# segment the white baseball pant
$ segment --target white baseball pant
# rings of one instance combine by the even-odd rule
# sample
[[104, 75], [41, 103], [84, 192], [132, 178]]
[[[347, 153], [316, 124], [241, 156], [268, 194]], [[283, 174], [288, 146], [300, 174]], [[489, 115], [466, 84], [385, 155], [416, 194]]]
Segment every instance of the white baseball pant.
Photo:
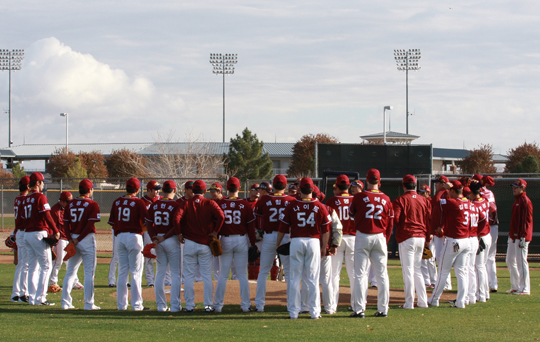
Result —
[[28, 271], [29, 265], [27, 257], [27, 247], [25, 241], [25, 231], [18, 230], [16, 234], [17, 251], [17, 255], [18, 261], [15, 271], [15, 276], [14, 276], [12, 297], [19, 297], [28, 296]]
[[116, 283], [116, 272], [118, 265], [118, 254], [116, 250], [116, 238], [114, 234], [114, 230], [112, 229], [111, 228], [112, 244], [113, 248], [112, 249], [112, 257], [110, 262], [108, 280], [109, 285], [115, 285]]
[[222, 309], [224, 304], [225, 291], [230, 269], [233, 262], [238, 265], [237, 272], [238, 282], [239, 280], [241, 303], [241, 309], [245, 312], [249, 311], [251, 305], [249, 285], [247, 274], [248, 254], [248, 242], [244, 235], [231, 235], [229, 236], [222, 236], [220, 239], [223, 253], [220, 257], [220, 277], [217, 283], [214, 301], [214, 307], [219, 313]]
[[[444, 247], [446, 242], [446, 237], [440, 237], [434, 236], [433, 239], [435, 246], [435, 258], [437, 262], [439, 277], [441, 276], [441, 270]], [[445, 285], [444, 289], [447, 290], [452, 290], [451, 276], [449, 272], [447, 279], [446, 278]]]
[[143, 239], [142, 235], [134, 233], [129, 233], [125, 232], [117, 235], [115, 240], [116, 244], [116, 251], [118, 254], [119, 266], [117, 286], [117, 304], [118, 310], [127, 310], [128, 304], [128, 289], [127, 285], [129, 272], [131, 272], [131, 306], [134, 311], [139, 311], [144, 310], [142, 294], [142, 287], [143, 257], [142, 253], [143, 247]]
[[387, 315], [389, 307], [389, 280], [387, 270], [387, 248], [386, 239], [382, 233], [378, 234], [365, 234], [357, 231], [355, 242], [355, 254], [354, 258], [355, 272], [354, 298], [353, 311], [356, 313], [364, 312], [366, 307], [368, 286], [368, 269], [370, 262], [376, 276], [378, 290], [377, 311]]
[[[337, 305], [334, 301], [335, 295], [332, 286], [332, 267], [331, 269], [332, 263], [330, 256], [326, 256], [321, 258], [320, 271], [320, 276], [319, 280], [321, 285], [322, 295], [322, 299], [324, 306], [325, 311], [329, 313], [334, 313], [333, 307], [337, 307]], [[302, 282], [301, 295], [301, 311], [309, 311], [309, 306], [308, 285], [305, 278]]]
[[340, 278], [343, 262], [344, 261], [350, 284], [351, 298], [350, 306], [353, 307], [354, 299], [354, 255], [355, 235], [343, 235], [341, 243], [337, 250], [336, 255], [331, 256], [332, 264], [332, 290], [334, 293], [334, 297], [332, 311], [337, 311], [337, 306], [339, 302], [339, 288]]
[[525, 248], [519, 248], [520, 239], [514, 239], [508, 238], [508, 247], [506, 261], [510, 273], [511, 289], [517, 292], [522, 293], [530, 294], [530, 284], [529, 265], [527, 259], [529, 242], [525, 242]]
[[430, 241], [429, 247], [434, 257], [427, 259], [422, 259], [422, 272], [424, 280], [426, 286], [434, 285], [436, 283], [438, 275], [437, 271], [437, 267], [435, 261], [435, 257], [436, 253], [434, 239]]
[[203, 281], [203, 287], [204, 307], [212, 307], [213, 293], [214, 289], [212, 279], [212, 266], [213, 256], [209, 246], [197, 243], [186, 238], [184, 246], [184, 269], [185, 273], [184, 296], [187, 310], [193, 310], [195, 307], [195, 297], [194, 284], [195, 272], [198, 264]]
[[[170, 289], [171, 307], [171, 312], [178, 312], [182, 310], [181, 303], [181, 262], [182, 264], [181, 255], [180, 242], [176, 236], [173, 236], [157, 244], [155, 248], [156, 253], [157, 271], [155, 279], [155, 285], [154, 289], [156, 300], [157, 310], [163, 312], [167, 310], [167, 301], [165, 293], [166, 274], [169, 269], [172, 273], [172, 284]], [[158, 236], [164, 236], [164, 234], [158, 234]]]
[[64, 262], [63, 259], [66, 253], [64, 249], [68, 244], [70, 242], [66, 241], [68, 240], [60, 239], [57, 244], [56, 246], [52, 247], [55, 252], [57, 256], [55, 260], [53, 260], [52, 270], [49, 281], [49, 285], [57, 284], [58, 282], [58, 274], [61, 267]]
[[47, 231], [38, 231], [34, 232], [25, 232], [25, 240], [27, 252], [27, 260], [29, 261], [28, 278], [28, 283], [29, 303], [32, 305], [40, 305], [47, 300], [47, 285], [51, 270], [52, 260], [52, 256], [50, 247], [43, 239], [47, 237]]
[[488, 257], [486, 265], [486, 269], [488, 274], [489, 284], [489, 288], [494, 290], [498, 290], [497, 272], [496, 263], [496, 258], [498, 235], [499, 230], [498, 225], [494, 225], [490, 227], [491, 245], [488, 253]]
[[[255, 299], [255, 303], [257, 310], [264, 311], [267, 283], [267, 279], [270, 273], [275, 258], [277, 254], [276, 250], [277, 232], [270, 233], [264, 233], [262, 244], [260, 251], [260, 269], [257, 281], [257, 287]], [[289, 293], [290, 283], [290, 256], [280, 255], [280, 259], [283, 265], [285, 273], [285, 279], [287, 283], [287, 293]], [[285, 234], [282, 240], [281, 245], [290, 242], [290, 234]]]
[[220, 257], [213, 256], [212, 265], [213, 279], [217, 281], [219, 279], [220, 273]]
[[487, 298], [489, 298], [489, 288], [488, 277], [486, 267], [487, 260], [491, 243], [491, 236], [489, 233], [488, 235], [481, 237], [485, 245], [485, 249], [479, 253], [476, 257], [476, 261], [475, 265], [477, 277], [477, 298], [476, 298], [478, 302], [486, 302]]
[[[96, 258], [97, 249], [95, 235], [93, 232], [84, 237], [75, 247], [77, 253], [68, 260], [67, 269], [63, 282], [62, 299], [62, 308], [66, 309], [72, 306], [72, 301], [71, 292], [77, 278], [77, 273], [82, 261], [84, 269], [84, 297], [85, 305], [84, 309], [91, 310], [94, 305], [94, 279], [97, 259]], [[73, 239], [78, 238], [79, 234], [72, 234]]]
[[[440, 267], [439, 278], [432, 293], [432, 295], [428, 300], [428, 304], [435, 306], [439, 306], [439, 300], [445, 287], [445, 280], [449, 275], [453, 265], [457, 281], [458, 290], [455, 305], [460, 308], [465, 308], [465, 302], [468, 290], [467, 260], [470, 249], [469, 238], [455, 239], [446, 237], [446, 242], [443, 248]], [[459, 245], [459, 249], [454, 247], [455, 242]]]
[[291, 318], [297, 318], [301, 308], [301, 284], [304, 279], [306, 281], [308, 298], [307, 302], [310, 314], [312, 318], [318, 318], [321, 312], [320, 301], [319, 283], [321, 258], [320, 253], [320, 240], [315, 238], [298, 237], [291, 239], [289, 261], [290, 259], [290, 285], [288, 289], [287, 303], [289, 314]]
[[421, 264], [424, 246], [425, 242], [425, 238], [413, 237], [399, 243], [399, 254], [401, 262], [404, 285], [405, 302], [403, 306], [404, 309], [414, 309], [415, 291], [418, 297], [418, 307], [424, 308], [428, 308], [426, 290], [421, 269]]
[[466, 300], [466, 304], [476, 304], [477, 281], [476, 266], [476, 254], [478, 250], [479, 244], [478, 237], [469, 237], [470, 246], [470, 250], [468, 256], [468, 294]]
[[[155, 276], [154, 269], [154, 259], [152, 258], [144, 258], [144, 270], [145, 278], [147, 282], [147, 285], [154, 285], [155, 281], [154, 280]], [[148, 233], [147, 231], [143, 232], [143, 246], [147, 245], [152, 243], [151, 239]]]

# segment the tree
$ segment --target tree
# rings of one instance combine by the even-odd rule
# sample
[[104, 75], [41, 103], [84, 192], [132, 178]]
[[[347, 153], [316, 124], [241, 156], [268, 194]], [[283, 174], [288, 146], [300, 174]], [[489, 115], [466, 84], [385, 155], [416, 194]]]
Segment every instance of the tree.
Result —
[[516, 165], [513, 172], [516, 173], [536, 173], [540, 172], [540, 166], [537, 158], [538, 157], [529, 155], [529, 156], [524, 157], [521, 162]]
[[324, 133], [320, 133], [315, 135], [309, 134], [302, 136], [299, 141], [297, 141], [293, 148], [292, 160], [287, 172], [289, 177], [311, 177], [314, 175], [315, 147], [315, 143], [330, 143], [334, 144], [339, 143], [339, 139]]
[[20, 179], [25, 176], [27, 176], [27, 174], [28, 173], [24, 172], [24, 167], [21, 167], [21, 164], [17, 162], [18, 163], [14, 163], [12, 170], [13, 177], [16, 179]]
[[84, 168], [87, 172], [87, 177], [94, 179], [104, 179], [108, 177], [108, 172], [107, 167], [105, 164], [105, 158], [101, 152], [97, 151], [90, 152], [80, 152], [79, 157], [81, 163]]
[[0, 165], [0, 184], [3, 184], [5, 188], [6, 187], [10, 187], [15, 186], [17, 182], [16, 181], [12, 173], [1, 168], [1, 163]]
[[508, 151], [508, 160], [505, 167], [505, 172], [516, 172], [515, 168], [517, 164], [523, 161], [526, 156], [535, 156], [540, 161], [540, 146], [534, 141], [531, 145], [526, 142], [524, 144], [517, 147]]
[[253, 135], [249, 129], [245, 128], [242, 133], [242, 136], [236, 135], [236, 138], [231, 138], [229, 148], [229, 153], [223, 156], [226, 160], [226, 169], [228, 173], [239, 178], [242, 182], [248, 179], [269, 179], [273, 173], [273, 165], [268, 153], [263, 153], [264, 142], [258, 140], [257, 135]]
[[66, 177], [67, 172], [74, 164], [77, 157], [72, 151], [65, 147], [55, 150], [51, 156], [47, 164], [47, 170], [51, 174], [53, 178], [57, 178]]
[[77, 157], [74, 162], [74, 165], [68, 169], [65, 176], [68, 178], [87, 178], [88, 176], [87, 170], [82, 166], [80, 158]]
[[122, 149], [118, 150], [115, 150], [106, 158], [105, 163], [108, 171], [109, 177], [118, 178], [139, 177], [143, 178], [147, 176], [146, 169], [145, 169], [147, 162], [146, 158], [134, 152], [127, 149]]
[[486, 144], [485, 145], [481, 145], [476, 149], [471, 150], [469, 154], [462, 160], [457, 163], [461, 169], [463, 173], [469, 174], [486, 173], [496, 173], [496, 168], [493, 161], [493, 152], [492, 145]]

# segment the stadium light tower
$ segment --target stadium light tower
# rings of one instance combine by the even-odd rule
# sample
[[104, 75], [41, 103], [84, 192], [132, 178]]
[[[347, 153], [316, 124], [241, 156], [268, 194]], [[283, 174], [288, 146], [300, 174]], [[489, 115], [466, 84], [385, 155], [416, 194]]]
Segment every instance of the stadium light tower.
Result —
[[407, 50], [394, 50], [395, 61], [397, 65], [397, 69], [401, 71], [406, 70], [406, 133], [409, 134], [408, 127], [408, 118], [409, 114], [408, 107], [408, 70], [419, 70], [418, 62], [421, 57], [420, 49], [411, 49]]
[[68, 113], [60, 113], [60, 117], [61, 116], [66, 118], [66, 152], [67, 154], [68, 144]]
[[237, 54], [218, 54], [210, 53], [210, 62], [213, 66], [213, 73], [217, 75], [222, 73], [223, 77], [223, 142], [225, 142], [225, 74], [234, 74], [234, 66], [237, 62]]
[[8, 111], [9, 117], [9, 138], [8, 147], [11, 147], [13, 143], [12, 138], [12, 125], [11, 94], [11, 71], [21, 70], [21, 64], [24, 57], [24, 49], [15, 49], [11, 50], [5, 49], [0, 49], [0, 70], [4, 71], [7, 70], [9, 71], [9, 107]]

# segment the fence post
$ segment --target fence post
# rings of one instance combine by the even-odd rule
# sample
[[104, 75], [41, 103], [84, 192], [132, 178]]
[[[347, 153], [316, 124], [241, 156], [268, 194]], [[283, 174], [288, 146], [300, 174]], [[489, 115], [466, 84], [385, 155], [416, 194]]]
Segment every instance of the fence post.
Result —
[[4, 229], [4, 185], [2, 182], [1, 189], [1, 225], [1, 230], [3, 233]]
[[63, 190], [63, 178], [61, 178], [60, 181], [60, 194]]

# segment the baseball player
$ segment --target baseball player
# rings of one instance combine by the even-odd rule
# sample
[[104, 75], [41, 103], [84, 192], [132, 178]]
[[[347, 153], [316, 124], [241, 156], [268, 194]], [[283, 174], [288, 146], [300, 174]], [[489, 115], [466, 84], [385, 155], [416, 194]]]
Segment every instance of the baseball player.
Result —
[[154, 290], [156, 299], [157, 310], [163, 312], [169, 310], [165, 294], [165, 276], [168, 268], [172, 275], [172, 283], [170, 291], [171, 303], [170, 312], [180, 312], [182, 308], [180, 295], [181, 283], [181, 267], [182, 259], [180, 246], [180, 242], [176, 236], [174, 228], [174, 213], [181, 204], [173, 200], [176, 193], [176, 183], [170, 179], [164, 182], [162, 189], [164, 197], [151, 204], [146, 216], [146, 224], [147, 230], [152, 242], [156, 245], [155, 249], [156, 253], [157, 271]]
[[290, 184], [288, 187], [288, 192], [287, 194], [292, 197], [296, 197], [297, 195], [297, 188], [295, 184]]
[[[269, 189], [261, 189], [261, 198], [257, 203], [255, 209], [255, 215], [261, 218], [262, 227], [261, 228], [264, 232], [263, 239], [260, 251], [260, 269], [257, 281], [257, 288], [255, 300], [256, 311], [260, 312], [264, 311], [267, 284], [266, 282], [277, 254], [276, 249], [276, 244], [279, 226], [279, 218], [289, 204], [294, 198], [286, 195], [285, 190], [287, 186], [287, 178], [283, 175], [276, 175], [273, 180], [274, 193], [263, 195]], [[285, 273], [285, 278], [287, 282], [287, 293], [289, 293], [290, 281], [289, 283], [290, 271], [289, 256], [284, 255], [280, 255], [280, 259], [283, 265]], [[281, 243], [289, 243], [289, 235], [285, 234]]]
[[143, 246], [143, 227], [146, 214], [146, 206], [142, 199], [137, 198], [140, 188], [140, 181], [136, 178], [129, 178], [126, 183], [126, 194], [114, 201], [110, 213], [109, 224], [114, 227], [116, 250], [118, 254], [119, 265], [117, 289], [117, 306], [118, 310], [127, 310], [128, 302], [128, 275], [131, 271], [131, 306], [134, 311], [139, 311], [148, 310], [149, 308], [143, 306], [142, 289], [142, 280], [143, 258], [142, 254]]
[[506, 260], [510, 273], [511, 289], [506, 292], [519, 295], [530, 295], [530, 282], [529, 267], [527, 259], [528, 253], [528, 247], [532, 239], [533, 227], [533, 205], [526, 193], [527, 182], [521, 178], [511, 184], [515, 201], [512, 208], [508, 246]]
[[22, 206], [26, 220], [26, 228], [24, 240], [27, 253], [27, 258], [29, 265], [28, 274], [29, 286], [28, 284], [29, 302], [32, 305], [55, 305], [47, 300], [47, 286], [52, 266], [52, 257], [51, 250], [48, 244], [44, 239], [48, 236], [49, 228], [56, 239], [60, 239], [60, 234], [50, 213], [50, 206], [45, 195], [42, 193], [44, 186], [44, 176], [39, 172], [33, 172], [30, 177], [30, 181], [29, 185], [31, 193], [26, 196], [23, 201]]
[[[467, 262], [468, 290], [465, 301], [465, 305], [476, 304], [477, 281], [476, 266], [476, 255], [479, 247], [478, 228], [479, 220], [484, 217], [483, 213], [479, 213], [476, 205], [471, 202], [470, 205], [470, 221], [469, 240], [470, 248], [467, 257]], [[470, 187], [466, 186], [463, 190], [464, 197], [470, 199], [472, 193]]]
[[446, 241], [442, 248], [441, 262], [439, 266], [439, 277], [431, 296], [428, 300], [428, 304], [434, 306], [439, 306], [439, 299], [444, 289], [446, 280], [449, 276], [452, 266], [456, 275], [458, 288], [456, 302], [451, 306], [461, 308], [465, 308], [468, 289], [467, 258], [470, 248], [469, 236], [471, 216], [470, 203], [462, 194], [463, 186], [459, 181], [455, 180], [444, 184], [444, 186], [448, 191], [449, 198], [445, 198], [440, 199], [441, 217], [442, 226], [438, 227], [436, 233], [438, 237], [444, 234]]
[[332, 219], [325, 207], [316, 198], [312, 198], [312, 192], [315, 187], [311, 178], [305, 177], [300, 182], [301, 199], [296, 199], [288, 205], [280, 216], [280, 224], [276, 242], [276, 248], [280, 246], [284, 237], [290, 233], [290, 270], [287, 303], [290, 319], [297, 319], [301, 308], [301, 284], [304, 279], [307, 284], [309, 311], [312, 319], [319, 319], [321, 310], [319, 284], [321, 257], [326, 254], [329, 238], [329, 225]]
[[29, 262], [26, 256], [27, 252], [25, 242], [25, 232], [26, 228], [25, 224], [24, 209], [22, 205], [24, 199], [27, 195], [29, 191], [28, 186], [30, 182], [30, 176], [23, 176], [19, 182], [19, 194], [14, 201], [14, 211], [15, 229], [14, 233], [17, 246], [17, 264], [13, 284], [13, 291], [11, 297], [11, 302], [21, 302], [28, 303], [28, 270]]
[[[448, 178], [444, 175], [440, 175], [433, 181], [435, 185], [435, 190], [436, 192], [432, 199], [432, 204], [431, 208], [432, 212], [431, 223], [431, 230], [430, 234], [433, 235], [433, 240], [435, 248], [435, 258], [437, 262], [439, 270], [439, 276], [440, 278], [443, 252], [445, 242], [445, 238], [442, 232], [438, 236], [437, 231], [438, 228], [443, 226], [443, 222], [441, 216], [441, 207], [440, 200], [448, 198], [448, 192], [443, 185], [449, 182]], [[448, 278], [445, 281], [445, 285], [444, 290], [452, 290], [450, 274], [448, 274]]]
[[225, 219], [224, 223], [219, 233], [223, 253], [220, 257], [220, 277], [217, 283], [214, 301], [214, 307], [217, 312], [221, 312], [224, 304], [225, 291], [231, 264], [234, 262], [237, 267], [237, 277], [239, 281], [241, 301], [241, 308], [243, 312], [251, 312], [251, 307], [249, 285], [247, 274], [248, 254], [248, 239], [251, 246], [255, 246], [255, 232], [256, 220], [252, 210], [247, 201], [239, 198], [240, 183], [239, 179], [235, 177], [231, 177], [227, 182], [228, 198], [223, 198], [217, 202], [219, 206], [223, 211]]
[[[61, 267], [65, 253], [64, 249], [68, 244], [68, 240], [65, 233], [64, 224], [64, 215], [65, 209], [69, 203], [73, 198], [72, 194], [64, 190], [60, 195], [60, 199], [56, 204], [52, 206], [51, 210], [51, 214], [60, 233], [60, 239], [56, 246], [52, 247], [57, 257], [53, 262], [53, 267], [49, 281], [49, 285], [57, 285], [58, 279], [58, 273]], [[75, 282], [78, 283], [78, 278]]]
[[[437, 267], [435, 261], [435, 256], [428, 259], [422, 259], [422, 272], [424, 280], [426, 287], [430, 288], [434, 288], [438, 276], [437, 271]], [[430, 196], [431, 194], [431, 188], [427, 185], [422, 185], [418, 191], [419, 195], [424, 197], [429, 200], [430, 204], [429, 208], [431, 209], [431, 205], [432, 201]], [[429, 235], [429, 248], [434, 256], [435, 255], [435, 247], [433, 235], [431, 233], [431, 213], [430, 211], [427, 232]]]
[[403, 179], [403, 188], [405, 193], [397, 198], [393, 201], [394, 219], [394, 224], [396, 227], [395, 237], [399, 245], [399, 253], [402, 269], [404, 284], [405, 303], [399, 308], [408, 309], [414, 309], [415, 291], [418, 298], [417, 306], [423, 308], [428, 308], [426, 290], [421, 269], [421, 263], [424, 246], [429, 244], [429, 236], [427, 231], [428, 227], [430, 211], [430, 204], [429, 200], [422, 196], [418, 195], [415, 190], [417, 181], [415, 177], [411, 175], [406, 175]]
[[367, 299], [367, 292], [368, 262], [370, 261], [376, 277], [378, 288], [378, 301], [376, 317], [387, 317], [389, 306], [389, 280], [387, 270], [387, 244], [390, 238], [392, 230], [393, 208], [389, 197], [380, 191], [380, 172], [376, 169], [370, 169], [367, 174], [366, 183], [367, 189], [356, 194], [350, 207], [350, 214], [354, 219], [356, 231], [354, 263], [355, 267], [355, 275], [353, 312], [350, 317], [364, 318]]
[[263, 182], [261, 183], [260, 183], [258, 188], [260, 195], [261, 199], [264, 196], [272, 194], [273, 190], [272, 184], [271, 184], [267, 182]]
[[[345, 175], [339, 175], [334, 186], [334, 196], [327, 200], [327, 204], [336, 212], [342, 225], [343, 236], [335, 254], [331, 256], [332, 264], [332, 288], [334, 293], [334, 297], [332, 310], [337, 312], [337, 305], [339, 302], [339, 284], [342, 267], [344, 261], [350, 284], [351, 294], [351, 309], [354, 301], [354, 247], [356, 232], [352, 218], [349, 214], [349, 208], [352, 203], [353, 196], [348, 191], [350, 184], [349, 178]], [[361, 181], [356, 181], [356, 188], [363, 188]]]
[[63, 284], [62, 297], [62, 309], [73, 309], [71, 291], [77, 277], [77, 272], [82, 261], [84, 268], [84, 280], [85, 284], [84, 291], [84, 310], [98, 310], [102, 309], [94, 304], [94, 280], [96, 265], [97, 251], [95, 235], [95, 223], [100, 221], [100, 214], [99, 205], [91, 199], [93, 192], [93, 183], [88, 179], [84, 179], [79, 184], [79, 192], [80, 196], [70, 202], [64, 220], [66, 237], [75, 247], [77, 253], [68, 260], [67, 269]]
[[489, 201], [481, 196], [481, 182], [473, 181], [470, 186], [471, 190], [471, 203], [476, 209], [476, 213], [478, 216], [478, 225], [477, 229], [478, 237], [478, 252], [474, 256], [477, 279], [476, 301], [481, 302], [485, 302], [489, 297], [489, 287], [486, 266], [489, 249], [491, 245], [491, 239], [489, 222]]
[[258, 190], [259, 185], [257, 182], [250, 187], [249, 198], [246, 199], [246, 200], [249, 204], [252, 210], [255, 208], [256, 201], [257, 202], [260, 198], [260, 194]]
[[[146, 188], [147, 189], [146, 193], [142, 198], [145, 204], [147, 211], [151, 205], [163, 197], [159, 195], [159, 191], [163, 188], [156, 180], [152, 180], [147, 183]], [[154, 287], [154, 259], [144, 257], [144, 264], [145, 278], [147, 282], [147, 287]], [[145, 226], [143, 229], [143, 244], [147, 245], [151, 243], [150, 237]], [[170, 276], [169, 278], [169, 285], [170, 283]]]
[[[216, 201], [216, 203], [222, 199], [227, 197], [223, 197], [223, 189], [221, 184], [219, 183], [214, 183], [210, 186], [209, 190], [212, 200]], [[212, 263], [213, 277], [214, 280], [218, 280], [220, 275], [220, 257], [218, 257], [214, 256], [213, 259]], [[232, 267], [233, 270], [235, 268], [233, 263], [231, 267]]]
[[208, 245], [211, 239], [216, 237], [224, 222], [224, 214], [215, 201], [205, 198], [206, 186], [205, 182], [201, 180], [194, 181], [192, 188], [194, 196], [186, 202], [184, 206], [178, 209], [174, 219], [176, 232], [181, 243], [185, 243], [184, 250], [184, 277], [185, 281], [184, 286], [184, 296], [186, 303], [185, 312], [193, 312], [195, 308], [194, 278], [197, 265], [199, 265], [200, 271], [203, 278], [204, 288], [204, 300], [205, 312], [214, 312], [215, 310], [212, 305], [213, 296], [212, 269], [212, 262], [213, 256], [210, 248]]

